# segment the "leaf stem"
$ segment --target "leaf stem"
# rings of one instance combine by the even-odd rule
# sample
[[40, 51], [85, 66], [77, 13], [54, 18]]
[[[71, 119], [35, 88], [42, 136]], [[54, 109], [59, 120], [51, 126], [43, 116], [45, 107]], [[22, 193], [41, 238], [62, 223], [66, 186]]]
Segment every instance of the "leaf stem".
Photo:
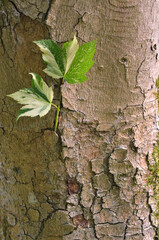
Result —
[[56, 132], [58, 124], [59, 115], [60, 111], [60, 106], [56, 106], [57, 108], [56, 116], [55, 123], [54, 131]]
[[[54, 130], [56, 132], [58, 125], [60, 111], [61, 109], [60, 108], [61, 106], [62, 96], [60, 96], [60, 105], [57, 106], [55, 104], [51, 103], [54, 107], [56, 107], [56, 116]], [[64, 84], [64, 79], [63, 77], [61, 84]]]
[[50, 104], [55, 107], [57, 110], [58, 106], [52, 103]]

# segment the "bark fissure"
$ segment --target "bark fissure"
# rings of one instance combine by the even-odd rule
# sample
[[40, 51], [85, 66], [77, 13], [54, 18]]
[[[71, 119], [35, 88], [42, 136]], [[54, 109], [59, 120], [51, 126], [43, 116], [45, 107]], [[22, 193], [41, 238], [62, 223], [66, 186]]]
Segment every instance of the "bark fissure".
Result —
[[13, 6], [18, 13], [21, 14], [23, 13], [18, 9], [18, 8], [16, 4], [15, 5], [14, 1], [10, 0], [8, 0]]
[[55, 211], [54, 209], [46, 218], [42, 220], [40, 228], [38, 233], [35, 238], [35, 240], [38, 240], [43, 231], [45, 227], [45, 223], [50, 219], [51, 219], [52, 216]]
[[51, 8], [51, 6], [55, 0], [49, 0], [49, 5], [47, 10], [44, 16], [44, 20], [46, 21], [50, 10]]
[[147, 192], [147, 203], [149, 210], [149, 220], [155, 231], [155, 233], [154, 240], [155, 238], [158, 239], [158, 228], [154, 223], [152, 220], [152, 216], [151, 216], [153, 212], [152, 208], [149, 202], [150, 199], [149, 192]]

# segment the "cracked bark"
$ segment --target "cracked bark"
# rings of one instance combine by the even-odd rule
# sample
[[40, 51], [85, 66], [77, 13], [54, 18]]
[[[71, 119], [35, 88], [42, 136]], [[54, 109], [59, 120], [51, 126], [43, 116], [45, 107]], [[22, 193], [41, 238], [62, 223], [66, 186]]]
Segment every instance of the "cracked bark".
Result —
[[[153, 93], [155, 89], [155, 80], [158, 75], [158, 28], [159, 19], [158, 15], [159, 5], [156, 1], [119, 1], [115, 0], [103, 1], [66, 0], [46, 1], [37, 0], [31, 1], [8, 0], [0, 2], [0, 71], [1, 75], [0, 106], [1, 163], [0, 170], [0, 207], [1, 211], [0, 232], [0, 239], [27, 240], [33, 239], [42, 240], [78, 240], [98, 239], [103, 240], [149, 240], [154, 239], [156, 232], [156, 224], [153, 214], [155, 206], [152, 198], [153, 192], [146, 186], [146, 177], [148, 173], [148, 162], [153, 161], [151, 156], [156, 136], [156, 122], [155, 118], [157, 106]], [[43, 65], [40, 54], [31, 41], [51, 37], [60, 43], [70, 40], [76, 32], [81, 43], [98, 38], [97, 50], [95, 58], [95, 65], [88, 74], [89, 80], [81, 85], [69, 85], [65, 82], [62, 88], [62, 121], [59, 127], [61, 136], [57, 136], [53, 131], [54, 113], [53, 109], [46, 117], [39, 119], [22, 118], [15, 124], [15, 117], [18, 107], [15, 103], [6, 97], [6, 95], [31, 84], [28, 72], [40, 73], [49, 84], [49, 80], [41, 71]], [[59, 86], [55, 81], [55, 97], [58, 104]]]

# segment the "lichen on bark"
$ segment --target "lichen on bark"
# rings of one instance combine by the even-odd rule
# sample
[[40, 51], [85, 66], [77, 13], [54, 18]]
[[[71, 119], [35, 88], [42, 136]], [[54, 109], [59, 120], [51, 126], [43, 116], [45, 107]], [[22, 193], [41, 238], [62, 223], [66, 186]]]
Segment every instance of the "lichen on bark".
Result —
[[[148, 165], [150, 173], [149, 173], [147, 181], [149, 186], [151, 186], [153, 190], [153, 194], [152, 201], [153, 207], [154, 223], [155, 221], [158, 228], [159, 210], [159, 199], [158, 201], [159, 192], [158, 188], [159, 184], [159, 139], [158, 141], [159, 133], [157, 136], [157, 140], [155, 145], [153, 149], [153, 155], [152, 153], [153, 159], [154, 160], [150, 163], [148, 163]], [[153, 93], [156, 97], [158, 104], [159, 102], [159, 97], [158, 93], [159, 85], [159, 79], [158, 77], [156, 81], [156, 85], [157, 91]], [[158, 230], [156, 238], [159, 236], [159, 230]], [[157, 118], [157, 126], [158, 124], [158, 117]], [[158, 112], [157, 115], [158, 116]]]

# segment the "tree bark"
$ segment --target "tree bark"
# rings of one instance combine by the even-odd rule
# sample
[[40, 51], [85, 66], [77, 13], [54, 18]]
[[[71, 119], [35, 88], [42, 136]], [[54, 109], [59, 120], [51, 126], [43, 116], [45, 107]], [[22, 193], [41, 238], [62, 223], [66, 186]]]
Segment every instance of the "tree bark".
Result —
[[[0, 179], [0, 217], [0, 239], [5, 240], [63, 240], [96, 240], [151, 240], [157, 237], [157, 223], [153, 215], [155, 204], [152, 197], [153, 193], [146, 183], [148, 172], [148, 165], [152, 160], [152, 153], [157, 131], [156, 122], [156, 114], [157, 106], [153, 92], [155, 91], [155, 81], [158, 76], [158, 52], [159, 32], [158, 28], [159, 20], [159, 2], [146, 0], [103, 0], [99, 1], [69, 0], [44, 1], [40, 0], [31, 1], [9, 0], [0, 2], [0, 71], [1, 75], [0, 104], [0, 137], [1, 141], [0, 150], [1, 154]], [[65, 82], [61, 88], [63, 105], [58, 134], [54, 133], [53, 124], [56, 112], [52, 110], [45, 118], [25, 118], [15, 121], [18, 105], [6, 96], [22, 88], [30, 86], [29, 72], [34, 72], [41, 75], [50, 85], [50, 80], [40, 71], [44, 68], [39, 51], [32, 41], [47, 38], [51, 38], [59, 43], [71, 40], [76, 32], [81, 44], [98, 38], [94, 67], [87, 73], [89, 80], [81, 84], [70, 85]], [[55, 103], [59, 104], [59, 97], [60, 85], [53, 81], [55, 93]]]

